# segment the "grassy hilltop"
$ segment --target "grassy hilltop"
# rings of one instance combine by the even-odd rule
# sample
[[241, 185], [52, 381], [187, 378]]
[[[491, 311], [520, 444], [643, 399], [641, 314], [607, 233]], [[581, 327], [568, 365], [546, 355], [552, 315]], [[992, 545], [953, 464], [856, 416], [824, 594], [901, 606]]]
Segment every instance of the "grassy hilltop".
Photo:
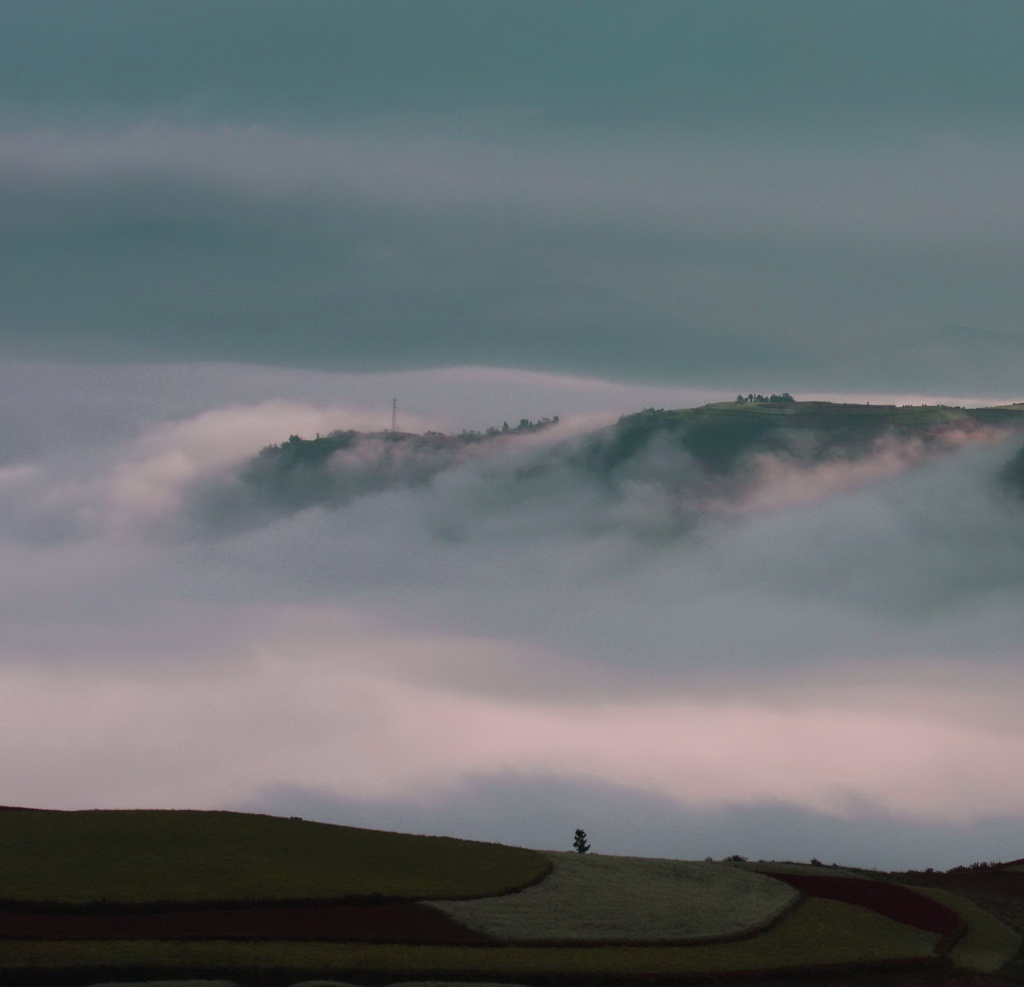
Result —
[[1024, 404], [972, 409], [938, 406], [905, 406], [803, 401], [733, 401], [714, 403], [692, 409], [648, 409], [622, 418], [604, 434], [594, 435], [595, 446], [615, 449], [619, 459], [648, 445], [655, 436], [679, 445], [712, 471], [727, 470], [745, 455], [757, 452], [782, 452], [815, 459], [831, 455], [856, 456], [867, 452], [873, 443], [886, 436], [936, 441], [955, 430], [971, 430], [985, 426], [1024, 427]]
[[463, 897], [500, 894], [540, 880], [551, 867], [545, 859], [532, 850], [449, 838], [416, 836], [245, 813], [213, 811], [101, 810], [69, 812], [28, 810], [0, 810], [0, 905], [36, 904], [77, 906], [179, 904], [258, 901], [324, 901], [367, 896], [405, 899]]

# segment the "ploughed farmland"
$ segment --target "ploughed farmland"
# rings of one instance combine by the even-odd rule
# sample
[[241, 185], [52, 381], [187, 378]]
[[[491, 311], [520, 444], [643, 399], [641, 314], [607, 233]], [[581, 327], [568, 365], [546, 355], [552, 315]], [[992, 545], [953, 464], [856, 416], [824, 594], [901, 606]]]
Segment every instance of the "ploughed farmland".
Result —
[[[402, 980], [493, 980], [574, 985], [605, 978], [638, 983], [760, 976], [905, 977], [903, 983], [956, 983], [955, 977], [1010, 970], [1021, 943], [1011, 909], [945, 887], [917, 890], [906, 880], [795, 865], [742, 865], [540, 852], [492, 844], [397, 834], [240, 813], [0, 810], [0, 982], [11, 986], [62, 983], [74, 987], [105, 980], [217, 977], [252, 987], [318, 978], [379, 985]], [[1005, 871], [1007, 901], [1014, 901], [1011, 887], [1023, 874]]]

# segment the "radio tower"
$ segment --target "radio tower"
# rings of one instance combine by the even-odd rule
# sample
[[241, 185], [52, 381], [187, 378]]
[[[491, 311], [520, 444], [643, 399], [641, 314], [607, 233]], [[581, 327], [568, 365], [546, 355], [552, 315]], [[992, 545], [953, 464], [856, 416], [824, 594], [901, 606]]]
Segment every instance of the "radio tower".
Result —
[[397, 399], [393, 397], [392, 406], [391, 433], [396, 433], [397, 429]]

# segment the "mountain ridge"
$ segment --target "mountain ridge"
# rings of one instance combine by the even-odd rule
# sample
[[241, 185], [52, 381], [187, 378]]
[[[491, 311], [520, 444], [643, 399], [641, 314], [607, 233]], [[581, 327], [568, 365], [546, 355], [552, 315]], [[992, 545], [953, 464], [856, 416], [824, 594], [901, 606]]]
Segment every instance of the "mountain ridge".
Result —
[[[809, 470], [834, 465], [845, 467], [887, 454], [903, 470], [976, 441], [992, 442], [1024, 430], [1024, 403], [977, 408], [936, 405], [883, 405], [813, 401], [747, 399], [678, 409], [648, 408], [621, 416], [617, 421], [582, 433], [556, 417], [462, 433], [337, 430], [311, 439], [293, 435], [280, 444], [266, 446], [242, 464], [228, 480], [196, 492], [200, 512], [222, 529], [237, 530], [313, 507], [341, 508], [359, 499], [389, 491], [424, 489], [455, 470], [474, 470], [470, 495], [485, 502], [481, 509], [493, 513], [516, 503], [596, 498], [607, 506], [627, 501], [640, 486], [656, 492], [675, 512], [740, 499], [761, 482], [767, 462], [786, 470]], [[1024, 496], [1024, 451], [1006, 463], [998, 479], [1018, 496]]]

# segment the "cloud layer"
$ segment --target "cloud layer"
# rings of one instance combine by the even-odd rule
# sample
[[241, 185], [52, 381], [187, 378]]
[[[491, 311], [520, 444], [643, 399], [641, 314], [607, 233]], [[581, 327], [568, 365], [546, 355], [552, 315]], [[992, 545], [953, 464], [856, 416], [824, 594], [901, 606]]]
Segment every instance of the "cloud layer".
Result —
[[[333, 806], [332, 817], [398, 825], [450, 797], [463, 808], [429, 817], [471, 836], [507, 839], [507, 826], [478, 807], [471, 793], [525, 787], [536, 795], [560, 778], [574, 791], [632, 792], [660, 821], [648, 835], [609, 798], [609, 819], [588, 821], [588, 832], [607, 826], [622, 851], [653, 852], [667, 837], [669, 806], [683, 819], [733, 812], [754, 821], [770, 807], [834, 821], [832, 856], [867, 855], [858, 833], [883, 818], [905, 833], [984, 827], [1024, 814], [1015, 775], [1024, 744], [1019, 722], [1019, 589], [1024, 577], [1024, 510], [995, 479], [1021, 440], [992, 437], [939, 451], [890, 443], [851, 463], [762, 456], [744, 465], [742, 484], [705, 474], [695, 461], [653, 448], [609, 479], [571, 464], [594, 427], [581, 420], [487, 446], [416, 483], [393, 483], [332, 504], [276, 512], [243, 525], [199, 511], [211, 485], [237, 484], [241, 463], [270, 440], [379, 422], [380, 409], [311, 402], [321, 378], [295, 375], [291, 397], [222, 405], [197, 382], [175, 394], [193, 407], [116, 436], [79, 413], [77, 440], [8, 459], [0, 492], [4, 641], [0, 664], [5, 801], [46, 806]], [[142, 385], [152, 369], [120, 370], [120, 421], [160, 418]], [[260, 388], [260, 371], [224, 370], [221, 389]], [[977, 858], [1017, 855], [1001, 844], [977, 849]], [[75, 371], [65, 371], [64, 399], [73, 405]], [[686, 843], [691, 857], [714, 852]]]
[[443, 140], [405, 133], [286, 134], [279, 131], [149, 125], [110, 133], [36, 132], [0, 138], [0, 170], [5, 176], [2, 256], [12, 278], [1, 311], [7, 353], [75, 359], [220, 359], [362, 371], [464, 364], [489, 364], [756, 390], [929, 388], [1012, 392], [1019, 345], [1019, 230], [1006, 206], [1015, 195], [1020, 153], [947, 138], [928, 139], [911, 148], [876, 147], [854, 158], [834, 150], [772, 149], [736, 137], [724, 142], [639, 138], [622, 148], [588, 145], [551, 149], [534, 140]]

